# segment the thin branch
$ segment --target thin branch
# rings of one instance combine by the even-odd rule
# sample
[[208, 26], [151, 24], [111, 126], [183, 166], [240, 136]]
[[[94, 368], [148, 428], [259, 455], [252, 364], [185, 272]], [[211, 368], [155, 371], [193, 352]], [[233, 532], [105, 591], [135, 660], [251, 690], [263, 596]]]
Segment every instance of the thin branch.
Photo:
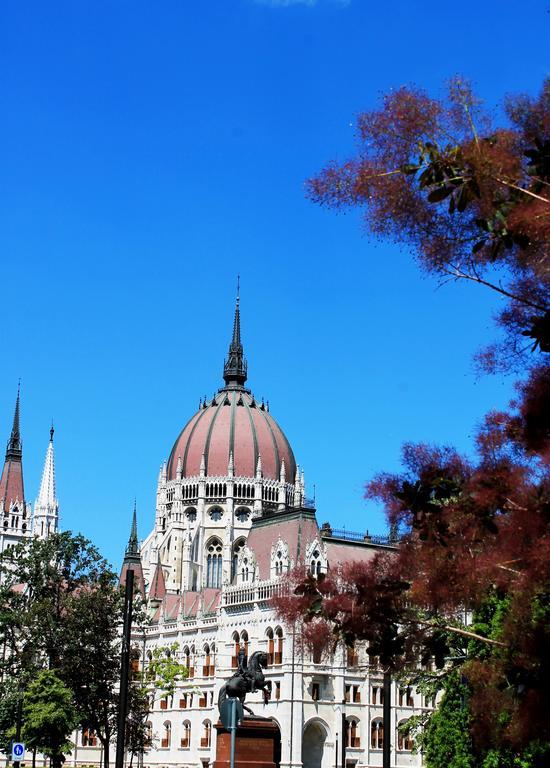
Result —
[[[506, 644], [478, 634], [476, 633], [462, 628], [449, 625], [445, 625], [441, 628], [454, 633], [490, 644], [502, 647], [506, 647]], [[440, 627], [441, 626], [432, 622], [417, 620], [417, 623], [434, 628]]]
[[534, 193], [529, 190], [515, 184], [499, 177], [495, 177], [496, 181], [506, 186], [514, 189], [550, 205], [550, 200]]
[[544, 306], [520, 297], [490, 282], [483, 279], [478, 276], [467, 274], [456, 268], [449, 262], [452, 271], [448, 271], [449, 275], [457, 279], [466, 279], [488, 287], [509, 298], [539, 311], [544, 312], [548, 311], [548, 308]]

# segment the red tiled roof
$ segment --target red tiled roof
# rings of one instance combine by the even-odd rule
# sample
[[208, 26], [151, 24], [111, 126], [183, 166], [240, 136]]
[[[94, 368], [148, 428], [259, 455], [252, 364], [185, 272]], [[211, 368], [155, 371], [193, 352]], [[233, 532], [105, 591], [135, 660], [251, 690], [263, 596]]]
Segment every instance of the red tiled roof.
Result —
[[283, 432], [268, 410], [255, 403], [251, 394], [243, 390], [230, 388], [219, 392], [207, 407], [199, 409], [182, 430], [172, 449], [167, 466], [168, 479], [175, 480], [178, 458], [182, 459], [182, 472], [184, 477], [199, 476], [202, 455], [205, 455], [207, 476], [223, 476], [227, 474], [230, 452], [233, 452], [235, 476], [255, 477], [258, 456], [261, 456], [263, 476], [278, 481], [282, 462], [284, 458], [287, 482], [294, 482], [296, 466], [292, 450]]
[[6, 459], [0, 480], [0, 501], [4, 501], [4, 507], [8, 508], [11, 502], [17, 500], [22, 503], [24, 502], [24, 496], [23, 473], [21, 461], [13, 459]]

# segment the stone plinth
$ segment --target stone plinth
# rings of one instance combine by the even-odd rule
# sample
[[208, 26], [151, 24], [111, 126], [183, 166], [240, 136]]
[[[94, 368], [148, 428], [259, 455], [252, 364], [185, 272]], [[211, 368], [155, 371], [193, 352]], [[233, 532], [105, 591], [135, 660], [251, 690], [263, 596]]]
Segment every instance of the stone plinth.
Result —
[[[252, 717], [245, 717], [236, 731], [235, 758], [236, 768], [277, 768], [280, 760], [280, 735], [279, 728], [272, 720]], [[230, 768], [230, 745], [231, 737], [230, 732], [225, 729], [220, 721], [215, 726], [217, 733], [216, 756], [213, 768]]]

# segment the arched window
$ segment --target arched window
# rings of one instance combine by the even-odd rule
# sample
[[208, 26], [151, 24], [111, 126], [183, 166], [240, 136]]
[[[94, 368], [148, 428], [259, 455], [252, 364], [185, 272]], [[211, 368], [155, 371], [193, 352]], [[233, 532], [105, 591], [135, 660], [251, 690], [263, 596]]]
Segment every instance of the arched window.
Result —
[[197, 511], [195, 507], [189, 507], [185, 510], [185, 514], [187, 518], [190, 522], [192, 522], [196, 521], [197, 517]]
[[187, 678], [192, 678], [194, 675], [194, 667], [192, 666], [193, 662], [192, 655], [190, 650], [188, 646], [185, 646], [183, 650], [183, 664], [187, 670]]
[[413, 747], [413, 740], [411, 736], [410, 727], [407, 727], [408, 720], [403, 720], [398, 723], [396, 736], [397, 744], [397, 749], [403, 751], [412, 751]]
[[266, 635], [268, 639], [268, 649], [267, 647], [268, 664], [271, 665], [274, 663], [275, 643], [273, 630], [269, 627], [266, 632]]
[[242, 523], [246, 523], [250, 516], [250, 510], [245, 507], [238, 507], [235, 513], [235, 516], [238, 522]]
[[383, 749], [384, 728], [382, 718], [377, 718], [372, 721], [371, 726], [371, 747], [374, 749]]
[[243, 582], [248, 582], [251, 575], [251, 569], [249, 565], [249, 561], [247, 557], [244, 557], [242, 563], [241, 574]]
[[190, 721], [186, 720], [183, 724], [181, 742], [181, 748], [186, 748], [187, 750], [190, 746], [191, 740], [191, 725]]
[[165, 721], [163, 725], [163, 733], [161, 741], [161, 748], [169, 748], [171, 744], [171, 721]]
[[278, 626], [275, 630], [275, 634], [276, 646], [274, 657], [274, 664], [282, 664], [283, 658], [283, 643], [284, 641], [282, 628]]
[[153, 729], [152, 722], [148, 720], [145, 727], [145, 741], [144, 745], [147, 749], [151, 748], [152, 744]]
[[209, 509], [209, 515], [212, 521], [216, 522], [221, 520], [223, 516], [223, 510], [220, 506], [216, 506]]
[[220, 540], [214, 537], [207, 546], [207, 562], [206, 587], [220, 588], [222, 581], [222, 545]]
[[83, 747], [97, 747], [97, 735], [92, 729], [86, 728], [82, 732], [81, 741]]
[[240, 638], [238, 633], [234, 632], [232, 635], [233, 648], [233, 652], [231, 664], [232, 668], [234, 669], [238, 668], [238, 655], [240, 648]]
[[360, 748], [359, 723], [356, 719], [350, 719], [346, 721], [346, 743], [347, 747], [354, 748]]
[[311, 555], [310, 568], [310, 572], [312, 576], [317, 577], [321, 574], [321, 563], [320, 554], [319, 550], [315, 549]]
[[135, 681], [140, 678], [140, 653], [139, 649], [133, 647], [130, 652], [130, 680]]
[[237, 574], [238, 563], [239, 555], [245, 545], [245, 538], [238, 538], [234, 543], [232, 551], [232, 564], [231, 581], [234, 582]]
[[206, 720], [203, 723], [203, 735], [201, 736], [201, 740], [200, 747], [210, 747], [211, 743], [211, 725], [210, 721]]

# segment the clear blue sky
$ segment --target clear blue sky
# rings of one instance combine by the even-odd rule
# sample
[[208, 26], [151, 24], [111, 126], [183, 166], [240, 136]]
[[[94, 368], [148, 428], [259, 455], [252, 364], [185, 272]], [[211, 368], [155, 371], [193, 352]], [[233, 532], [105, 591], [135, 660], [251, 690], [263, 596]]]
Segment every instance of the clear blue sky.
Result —
[[504, 92], [537, 92], [548, 69], [547, 50], [533, 42], [533, 30], [548, 27], [547, 3], [528, 0], [450, 3], [215, 0], [201, 1], [85, 0], [49, 3], [4, 0], [0, 9], [0, 78], [1, 118], [0, 205], [2, 375], [0, 379], [0, 438], [8, 438], [18, 377], [22, 378], [22, 421], [27, 498], [36, 497], [52, 416], [56, 424], [57, 480], [63, 527], [84, 532], [118, 565], [127, 539], [134, 495], [141, 537], [153, 526], [157, 470], [201, 397], [220, 387], [222, 365], [231, 329], [236, 273], [241, 272], [243, 334], [253, 392], [267, 398], [305, 470], [309, 494], [315, 485], [320, 520], [353, 530], [383, 531], [381, 514], [362, 500], [363, 484], [375, 471], [397, 469], [403, 440], [445, 441], [469, 451], [473, 429], [488, 408], [505, 405], [512, 392], [512, 380], [475, 377], [470, 356], [494, 334], [491, 317], [497, 300], [474, 286], [437, 286], [419, 273], [411, 258], [364, 235], [357, 214], [340, 215], [315, 207], [304, 198], [303, 181], [331, 159], [342, 159], [353, 151], [355, 114], [376, 104], [380, 92], [413, 81], [437, 93], [445, 79], [458, 72], [471, 78], [484, 99], [498, 111]]

